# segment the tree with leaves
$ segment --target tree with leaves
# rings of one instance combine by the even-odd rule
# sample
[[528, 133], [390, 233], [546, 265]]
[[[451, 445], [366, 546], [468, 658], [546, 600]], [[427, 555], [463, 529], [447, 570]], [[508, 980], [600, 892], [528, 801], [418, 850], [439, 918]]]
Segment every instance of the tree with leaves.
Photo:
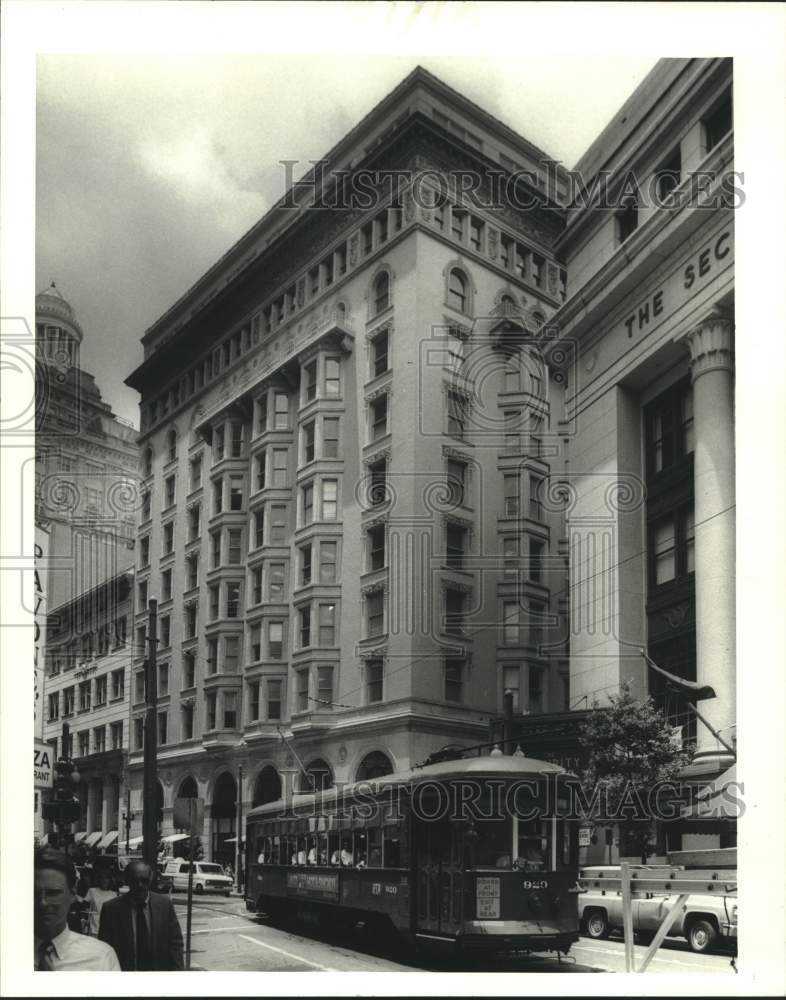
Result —
[[591, 818], [597, 823], [618, 822], [623, 841], [635, 846], [643, 865], [655, 850], [656, 803], [663, 807], [669, 800], [669, 785], [675, 785], [683, 768], [690, 762], [690, 753], [681, 749], [663, 713], [656, 708], [651, 698], [639, 699], [634, 697], [628, 684], [623, 684], [619, 695], [610, 699], [609, 705], [593, 710], [582, 725], [581, 739], [588, 752], [588, 764], [581, 778], [586, 800], [600, 802], [600, 813]]

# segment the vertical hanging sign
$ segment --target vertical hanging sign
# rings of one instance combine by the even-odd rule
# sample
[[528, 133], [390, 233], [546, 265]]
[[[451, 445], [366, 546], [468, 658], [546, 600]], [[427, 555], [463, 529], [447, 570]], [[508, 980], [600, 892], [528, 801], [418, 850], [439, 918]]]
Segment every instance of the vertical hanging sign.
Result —
[[47, 610], [47, 598], [46, 589], [48, 562], [49, 533], [44, 529], [36, 525], [35, 529], [34, 564], [34, 696], [34, 735], [36, 740], [43, 740], [44, 711], [43, 713], [45, 652]]

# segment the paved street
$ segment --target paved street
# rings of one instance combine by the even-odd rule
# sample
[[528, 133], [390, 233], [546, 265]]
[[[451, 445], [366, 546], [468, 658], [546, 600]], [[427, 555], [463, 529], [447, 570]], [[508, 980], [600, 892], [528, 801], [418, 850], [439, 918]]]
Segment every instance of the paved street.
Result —
[[[389, 953], [389, 942], [369, 939], [359, 930], [338, 939], [304, 930], [286, 930], [246, 913], [242, 899], [218, 896], [195, 898], [192, 927], [192, 968], [213, 971], [359, 971], [370, 972], [439, 971], [512, 972], [624, 972], [624, 946], [620, 937], [597, 942], [583, 937], [561, 961], [549, 955], [524, 957], [501, 964], [497, 961], [479, 960], [470, 965], [452, 957], [432, 953], [423, 958], [397, 960]], [[729, 954], [696, 955], [682, 942], [668, 942], [648, 968], [653, 974], [732, 973]], [[184, 933], [186, 926], [186, 901], [184, 893], [173, 896]], [[638, 945], [635, 952], [639, 961], [646, 950]]]

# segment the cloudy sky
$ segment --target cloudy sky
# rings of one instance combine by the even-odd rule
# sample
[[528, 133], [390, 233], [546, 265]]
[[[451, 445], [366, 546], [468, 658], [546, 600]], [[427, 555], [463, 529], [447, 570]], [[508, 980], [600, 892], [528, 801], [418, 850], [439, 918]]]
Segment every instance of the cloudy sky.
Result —
[[[90, 4], [90, 34], [77, 23], [81, 3], [57, 5], [57, 42], [76, 24], [65, 54], [52, 42], [37, 57], [36, 134], [36, 290], [54, 280], [75, 309], [86, 334], [81, 365], [96, 375], [104, 396], [121, 416], [137, 422], [137, 395], [121, 383], [143, 358], [139, 341], [146, 328], [283, 194], [281, 159], [318, 159], [419, 63], [570, 167], [634, 88], [667, 48], [632, 53], [659, 28], [656, 5], [616, 5], [610, 30], [597, 34], [603, 20], [596, 5], [336, 3], [137, 4]], [[205, 51], [211, 38], [224, 52]], [[125, 43], [134, 34], [143, 41]]]

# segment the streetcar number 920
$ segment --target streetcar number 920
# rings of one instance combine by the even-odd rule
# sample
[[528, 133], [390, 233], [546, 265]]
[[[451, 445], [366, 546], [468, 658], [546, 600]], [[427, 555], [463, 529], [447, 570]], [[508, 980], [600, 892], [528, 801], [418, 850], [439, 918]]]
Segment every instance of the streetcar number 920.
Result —
[[547, 888], [548, 884], [547, 880], [524, 880], [522, 883], [522, 888], [526, 890], [542, 889]]

